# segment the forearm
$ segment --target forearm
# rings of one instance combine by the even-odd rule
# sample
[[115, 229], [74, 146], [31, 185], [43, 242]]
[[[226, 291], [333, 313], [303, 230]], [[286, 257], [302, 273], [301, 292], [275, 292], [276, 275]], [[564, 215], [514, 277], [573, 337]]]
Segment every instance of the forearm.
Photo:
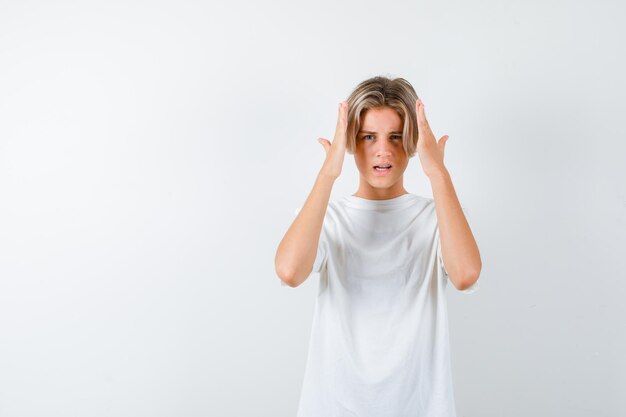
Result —
[[293, 287], [300, 285], [310, 275], [316, 256], [324, 218], [332, 190], [336, 177], [324, 173], [320, 171], [312, 189], [302, 207], [281, 241], [278, 247], [275, 258], [275, 268], [278, 275], [284, 282]]
[[478, 246], [458, 200], [450, 175], [446, 168], [444, 168], [429, 176], [434, 198], [441, 242], [441, 254], [448, 274], [456, 288], [462, 290], [472, 285], [478, 278], [482, 266]]

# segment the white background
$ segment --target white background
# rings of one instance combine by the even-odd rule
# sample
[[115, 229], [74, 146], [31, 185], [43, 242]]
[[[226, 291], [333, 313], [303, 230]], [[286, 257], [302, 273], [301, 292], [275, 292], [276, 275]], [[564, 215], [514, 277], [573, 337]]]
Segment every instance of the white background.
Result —
[[[274, 253], [296, 210], [306, 199], [325, 155], [316, 137], [333, 138], [338, 105], [360, 81], [375, 75], [407, 78], [421, 97], [436, 137], [449, 134], [445, 160], [462, 205], [467, 207], [483, 261], [479, 292], [465, 295], [448, 286], [453, 371], [458, 416], [625, 416], [626, 287], [625, 86], [623, 3], [616, 1], [494, 1], [207, 2], [180, 1], [0, 1], [0, 416], [295, 416], [304, 370], [318, 277], [314, 276], [298, 288], [282, 287], [274, 270]], [[359, 178], [352, 155], [347, 158], [331, 199], [356, 192]], [[416, 156], [405, 173], [405, 187], [414, 194], [433, 196]]]

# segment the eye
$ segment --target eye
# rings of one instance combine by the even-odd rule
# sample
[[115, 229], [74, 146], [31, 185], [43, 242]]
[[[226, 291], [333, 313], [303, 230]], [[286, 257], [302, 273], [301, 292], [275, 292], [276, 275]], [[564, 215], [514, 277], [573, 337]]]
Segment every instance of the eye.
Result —
[[[370, 140], [367, 138], [371, 138], [373, 139], [376, 137], [373, 135], [366, 135], [362, 136], [362, 139], [367, 140]], [[391, 138], [396, 140], [400, 140], [402, 139], [402, 135], [392, 135]]]

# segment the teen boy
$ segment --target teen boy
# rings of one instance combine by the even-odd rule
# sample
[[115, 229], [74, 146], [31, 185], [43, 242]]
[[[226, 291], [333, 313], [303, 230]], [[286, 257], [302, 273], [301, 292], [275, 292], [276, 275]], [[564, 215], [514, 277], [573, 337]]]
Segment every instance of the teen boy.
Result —
[[[474, 292], [481, 269], [479, 250], [444, 163], [444, 150], [448, 135], [436, 140], [426, 118], [423, 104], [409, 83], [401, 78], [374, 77], [359, 84], [345, 102], [340, 102], [334, 142], [319, 138], [327, 155], [312, 190], [278, 247], [275, 259], [276, 273], [287, 286], [298, 287], [313, 272], [320, 272], [320, 278], [306, 368], [297, 417], [403, 417], [456, 417], [451, 373], [445, 290], [448, 278], [459, 291]], [[359, 187], [355, 194], [328, 202], [334, 182], [340, 176], [346, 151], [353, 154], [360, 174]], [[409, 160], [417, 152], [421, 165], [432, 186], [433, 199], [408, 193], [403, 185], [403, 175]]]

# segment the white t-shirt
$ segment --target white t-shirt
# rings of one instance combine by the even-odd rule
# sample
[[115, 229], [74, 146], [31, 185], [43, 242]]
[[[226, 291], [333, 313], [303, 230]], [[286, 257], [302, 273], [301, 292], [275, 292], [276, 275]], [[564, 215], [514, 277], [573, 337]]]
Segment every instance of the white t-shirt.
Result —
[[[306, 366], [297, 415], [303, 417], [456, 417], [451, 369], [445, 289], [448, 279], [442, 260], [437, 218], [433, 199], [409, 193], [385, 200], [371, 200], [350, 195], [328, 203], [312, 273], [319, 273], [319, 288], [316, 301]], [[462, 292], [471, 293], [478, 289], [477, 283]]]

